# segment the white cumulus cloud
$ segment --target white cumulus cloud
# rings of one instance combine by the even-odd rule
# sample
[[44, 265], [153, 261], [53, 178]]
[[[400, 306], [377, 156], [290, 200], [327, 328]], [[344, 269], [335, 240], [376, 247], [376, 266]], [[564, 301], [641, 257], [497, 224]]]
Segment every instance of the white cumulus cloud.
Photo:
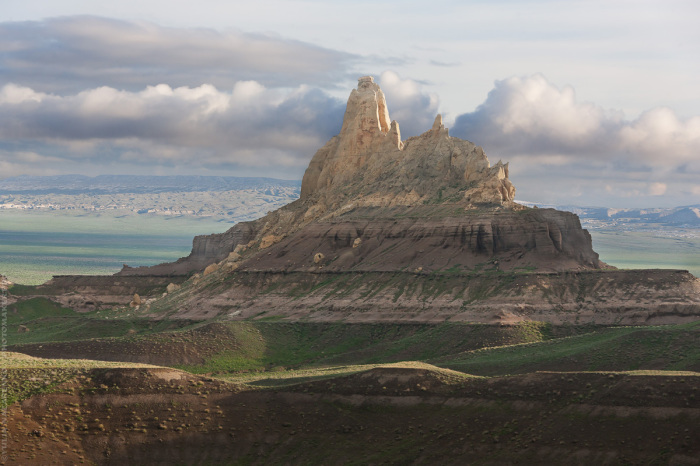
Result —
[[391, 119], [398, 121], [403, 139], [423, 133], [431, 128], [435, 117], [438, 112], [439, 100], [437, 95], [425, 92], [419, 83], [410, 79], [403, 79], [396, 73], [392, 71], [386, 71], [381, 74], [378, 83], [386, 97], [387, 105]]
[[669, 108], [653, 108], [630, 120], [625, 118], [622, 112], [603, 108], [593, 103], [579, 101], [572, 87], [557, 87], [540, 74], [531, 76], [510, 78], [498, 81], [483, 103], [475, 111], [457, 116], [451, 134], [471, 140], [483, 146], [490, 158], [512, 161], [511, 176], [522, 194], [535, 198], [539, 196], [555, 202], [577, 202], [576, 195], [593, 202], [605, 203], [605, 194], [637, 201], [642, 205], [646, 202], [658, 202], [643, 197], [668, 197], [669, 202], [700, 202], [700, 199], [689, 199], [682, 193], [695, 193], [691, 185], [700, 173], [700, 117], [682, 118]]
[[626, 120], [620, 111], [608, 110], [592, 103], [578, 101], [572, 87], [559, 88], [540, 75], [515, 77], [496, 82], [486, 101], [473, 112], [458, 116], [453, 129], [453, 134], [476, 141], [488, 149], [504, 156], [529, 155], [535, 156], [554, 155], [567, 155], [589, 160], [615, 160], [642, 164], [650, 167], [676, 165], [697, 160], [700, 156], [700, 116], [682, 120], [669, 108], [653, 108], [632, 121]]

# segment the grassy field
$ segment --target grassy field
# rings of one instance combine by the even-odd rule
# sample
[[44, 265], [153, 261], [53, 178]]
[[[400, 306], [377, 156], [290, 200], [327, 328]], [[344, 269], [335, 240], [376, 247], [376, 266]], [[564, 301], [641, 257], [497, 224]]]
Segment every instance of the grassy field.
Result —
[[534, 343], [482, 349], [429, 360], [433, 364], [473, 374], [488, 376], [518, 374], [539, 371], [628, 371], [639, 370], [680, 371], [700, 371], [700, 321], [688, 324], [650, 327], [617, 327], [603, 328], [584, 334]]
[[[401, 324], [389, 323], [363, 324], [266, 321], [173, 322], [126, 318], [109, 318], [108, 311], [78, 314], [42, 298], [36, 298], [10, 306], [8, 314], [8, 344], [34, 344], [24, 348], [28, 353], [44, 356], [138, 361], [169, 365], [198, 374], [211, 374], [223, 377], [244, 373], [252, 380], [267, 378], [302, 379], [309, 377], [324, 377], [350, 370], [346, 366], [382, 364], [404, 361], [420, 361], [474, 375], [491, 376], [527, 373], [537, 371], [628, 371], [641, 370], [700, 371], [700, 321], [690, 324], [648, 327], [553, 326], [535, 321], [508, 326], [459, 323], [427, 324]], [[25, 326], [29, 332], [17, 331]]]
[[543, 325], [535, 330], [535, 323], [503, 328], [485, 325], [451, 324], [416, 326], [406, 326], [386, 324], [339, 324], [327, 326], [317, 324], [241, 323], [228, 324], [236, 335], [239, 346], [235, 350], [213, 356], [202, 364], [178, 367], [195, 373], [226, 374], [245, 372], [258, 375], [247, 376], [258, 380], [269, 377], [276, 379], [289, 377], [302, 379], [311, 375], [303, 371], [321, 370], [313, 376], [328, 376], [326, 371], [341, 372], [348, 370], [346, 366], [390, 363], [411, 360], [420, 361], [478, 376], [497, 376], [542, 371], [633, 371], [637, 370], [668, 371], [700, 371], [700, 322], [680, 325], [651, 327], [591, 327], [551, 329]]
[[662, 268], [684, 269], [688, 270], [696, 276], [700, 278], [700, 230], [694, 229], [655, 229], [644, 231], [636, 231], [593, 229], [589, 230], [593, 240], [593, 249], [600, 254], [600, 259], [609, 264], [624, 269]]
[[99, 311], [87, 313], [78, 313], [70, 309], [61, 307], [54, 302], [44, 298], [33, 298], [8, 306], [7, 319], [6, 323], [8, 330], [6, 337], [8, 345], [32, 343], [59, 342], [82, 340], [96, 338], [106, 338], [132, 336], [155, 333], [170, 328], [188, 324], [185, 322], [171, 322], [163, 321], [157, 322], [147, 319], [110, 318], [111, 311]]

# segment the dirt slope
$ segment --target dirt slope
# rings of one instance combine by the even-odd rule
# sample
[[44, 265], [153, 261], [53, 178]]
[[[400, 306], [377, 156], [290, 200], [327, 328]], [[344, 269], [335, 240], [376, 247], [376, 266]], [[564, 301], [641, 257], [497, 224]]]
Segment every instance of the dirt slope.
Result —
[[440, 273], [410, 272], [305, 272], [239, 271], [232, 273], [213, 274], [200, 281], [190, 281], [165, 301], [154, 302], [149, 315], [169, 314], [172, 318], [205, 319], [217, 315], [235, 320], [253, 318], [281, 318], [293, 320], [360, 322], [427, 322], [462, 321], [488, 323], [502, 325], [525, 320], [540, 321], [556, 324], [639, 325], [680, 323], [697, 320], [700, 313], [700, 281], [687, 272], [668, 270], [592, 271], [556, 273], [524, 273], [499, 271], [494, 264], [487, 264], [488, 269], [480, 273], [463, 272], [458, 268]]
[[697, 374], [637, 375], [606, 373], [541, 373], [493, 379], [468, 378], [425, 366], [389, 367], [347, 377], [274, 390], [252, 390], [163, 370], [96, 370], [84, 377], [64, 384], [54, 393], [38, 395], [10, 407], [9, 459], [19, 464], [73, 464], [81, 461], [97, 464], [349, 464], [572, 464], [588, 465], [621, 464], [700, 464], [700, 434], [700, 378]]

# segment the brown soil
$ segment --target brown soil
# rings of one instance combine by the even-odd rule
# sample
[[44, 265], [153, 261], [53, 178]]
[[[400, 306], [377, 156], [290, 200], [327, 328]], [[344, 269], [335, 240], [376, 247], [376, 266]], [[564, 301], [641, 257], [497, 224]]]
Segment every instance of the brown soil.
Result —
[[700, 464], [700, 377], [686, 374], [663, 376], [584, 373], [539, 373], [492, 379], [468, 378], [424, 365], [416, 366], [378, 368], [365, 373], [275, 390], [252, 390], [167, 369], [124, 369], [94, 370], [86, 377], [64, 384], [59, 392], [36, 396], [10, 408], [9, 458], [17, 464], [171, 464], [684, 464]]

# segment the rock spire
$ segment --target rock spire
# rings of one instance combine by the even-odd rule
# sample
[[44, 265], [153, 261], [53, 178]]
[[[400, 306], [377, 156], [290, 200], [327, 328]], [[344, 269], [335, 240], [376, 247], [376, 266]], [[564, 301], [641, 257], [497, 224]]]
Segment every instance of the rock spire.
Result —
[[402, 142], [398, 122], [390, 120], [388, 108], [384, 94], [371, 76], [359, 77], [357, 89], [352, 91], [349, 97], [341, 131], [314, 155], [305, 173], [302, 184], [301, 197], [307, 199], [313, 196], [324, 198], [327, 205], [340, 191], [346, 196], [353, 196], [359, 205], [392, 205], [413, 204], [420, 201], [429, 201], [437, 196], [442, 199], [448, 189], [451, 200], [472, 204], [510, 205], [516, 190], [508, 178], [508, 165], [500, 162], [491, 168], [483, 149], [470, 142], [449, 136], [448, 129], [443, 126], [441, 115], [437, 115], [432, 128], [421, 135]]

